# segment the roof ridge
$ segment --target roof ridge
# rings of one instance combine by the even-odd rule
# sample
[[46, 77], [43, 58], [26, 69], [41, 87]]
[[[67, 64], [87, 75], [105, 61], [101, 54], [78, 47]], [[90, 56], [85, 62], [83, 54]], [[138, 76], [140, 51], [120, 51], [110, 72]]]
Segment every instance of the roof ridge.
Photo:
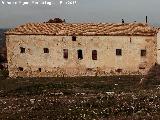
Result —
[[[25, 23], [27, 24], [20, 25], [6, 32], [6, 34], [33, 34], [38, 35], [42, 34], [49, 35], [71, 35], [74, 33], [77, 35], [148, 35], [155, 35], [157, 32], [157, 30], [151, 26], [145, 23]], [[93, 34], [90, 34], [91, 33]]]

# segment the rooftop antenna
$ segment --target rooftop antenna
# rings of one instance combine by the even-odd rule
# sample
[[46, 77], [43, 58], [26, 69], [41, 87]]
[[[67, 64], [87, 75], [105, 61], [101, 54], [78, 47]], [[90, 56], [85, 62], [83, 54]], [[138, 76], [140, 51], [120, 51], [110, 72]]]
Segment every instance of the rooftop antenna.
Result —
[[146, 25], [148, 22], [148, 17], [146, 15]]

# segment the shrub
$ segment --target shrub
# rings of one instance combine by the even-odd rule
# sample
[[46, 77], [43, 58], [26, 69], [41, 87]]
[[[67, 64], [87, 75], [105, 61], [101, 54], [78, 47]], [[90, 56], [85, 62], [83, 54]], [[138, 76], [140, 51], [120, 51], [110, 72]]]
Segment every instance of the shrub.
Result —
[[0, 72], [3, 77], [8, 77], [9, 75], [9, 71], [7, 70], [1, 70]]

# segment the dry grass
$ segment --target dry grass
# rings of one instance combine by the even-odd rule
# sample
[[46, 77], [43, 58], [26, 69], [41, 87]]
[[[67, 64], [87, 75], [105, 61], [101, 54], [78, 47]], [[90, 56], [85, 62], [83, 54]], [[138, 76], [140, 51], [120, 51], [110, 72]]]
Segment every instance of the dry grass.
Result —
[[83, 120], [99, 119], [104, 120], [118, 120], [126, 120], [131, 119], [135, 120], [146, 119], [160, 119], [160, 84], [159, 80], [153, 81], [149, 83], [144, 81], [143, 85], [139, 85], [139, 81], [141, 80], [142, 76], [114, 76], [112, 77], [90, 77], [68, 78], [16, 78], [18, 79], [1, 78], [0, 83], [0, 119], [8, 119], [17, 120], [21, 119], [26, 120], [35, 119], [39, 120], [43, 119], [68, 120], [72, 120], [76, 119]]

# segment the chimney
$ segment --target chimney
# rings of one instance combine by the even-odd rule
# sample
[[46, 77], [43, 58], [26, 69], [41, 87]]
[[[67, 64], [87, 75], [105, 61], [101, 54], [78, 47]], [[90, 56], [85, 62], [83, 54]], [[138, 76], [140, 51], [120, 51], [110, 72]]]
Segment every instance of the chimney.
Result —
[[148, 22], [148, 17], [146, 15], [146, 25]]
[[122, 19], [122, 23], [124, 23], [124, 19]]

